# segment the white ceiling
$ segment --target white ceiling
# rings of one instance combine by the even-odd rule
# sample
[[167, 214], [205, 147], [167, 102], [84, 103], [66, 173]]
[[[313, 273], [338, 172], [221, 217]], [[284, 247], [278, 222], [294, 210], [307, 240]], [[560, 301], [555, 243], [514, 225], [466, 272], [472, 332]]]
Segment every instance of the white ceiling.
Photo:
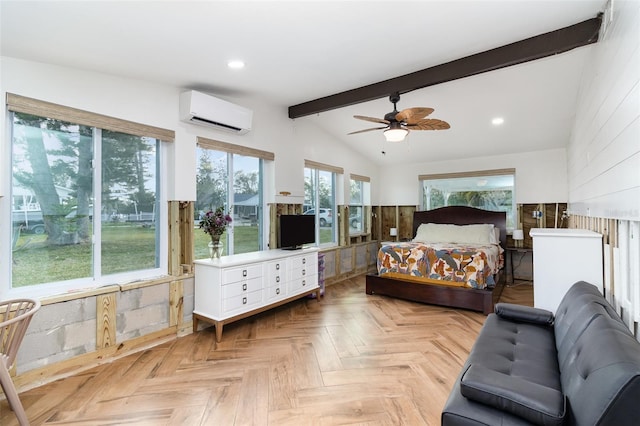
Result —
[[[277, 105], [290, 106], [413, 72], [593, 18], [604, 8], [605, 0], [325, 1], [0, 1], [1, 55], [102, 72], [204, 91], [224, 98], [255, 96]], [[393, 109], [387, 98], [297, 119], [311, 121], [377, 164], [430, 161], [565, 147], [570, 135], [582, 66], [590, 47], [583, 47], [563, 54], [403, 94], [397, 109], [419, 106], [434, 107], [433, 117], [450, 122], [451, 130], [412, 132], [403, 144], [387, 144], [379, 131], [347, 136], [348, 132], [376, 126], [353, 118], [353, 114], [381, 117]], [[243, 59], [247, 65], [242, 71], [230, 71], [225, 64], [232, 59]], [[503, 116], [506, 124], [495, 128], [490, 121], [494, 116]]]

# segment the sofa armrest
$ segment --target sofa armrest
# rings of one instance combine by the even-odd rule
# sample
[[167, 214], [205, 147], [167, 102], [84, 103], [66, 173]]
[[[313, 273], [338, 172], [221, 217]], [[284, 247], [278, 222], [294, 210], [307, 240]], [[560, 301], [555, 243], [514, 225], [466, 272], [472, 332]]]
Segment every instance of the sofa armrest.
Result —
[[460, 390], [462, 395], [471, 400], [482, 403], [523, 418], [532, 423], [540, 425], [563, 425], [566, 409], [566, 399], [561, 391], [487, 368], [477, 364], [471, 364], [463, 374], [460, 381]]
[[547, 325], [553, 325], [554, 321], [554, 315], [552, 312], [542, 309], [526, 306], [507, 303], [496, 303], [494, 313], [499, 316], [499, 317], [513, 321], [525, 322], [534, 324]]

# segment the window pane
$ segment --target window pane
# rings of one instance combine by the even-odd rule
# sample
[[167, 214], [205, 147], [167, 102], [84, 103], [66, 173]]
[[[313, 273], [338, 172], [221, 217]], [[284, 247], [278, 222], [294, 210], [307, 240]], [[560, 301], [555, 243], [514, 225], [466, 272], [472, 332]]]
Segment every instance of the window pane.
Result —
[[494, 176], [463, 177], [455, 178], [422, 180], [423, 198], [423, 208], [429, 210], [445, 206], [469, 206], [492, 211], [507, 211], [507, 228], [513, 229], [515, 221], [514, 194], [514, 175], [498, 175]]
[[321, 244], [335, 242], [336, 229], [335, 210], [335, 174], [332, 172], [308, 168], [305, 168], [305, 202], [303, 208], [304, 214], [311, 214], [316, 216], [316, 232], [317, 236], [316, 240]]
[[[12, 164], [11, 205], [12, 234], [11, 287], [19, 287], [41, 284], [51, 284], [51, 291], [65, 291], [103, 284], [102, 276], [109, 274], [134, 272], [133, 276], [142, 278], [147, 272], [135, 273], [152, 269], [151, 273], [157, 276], [161, 258], [159, 249], [162, 229], [156, 226], [160, 212], [158, 196], [160, 189], [158, 174], [159, 140], [103, 130], [60, 120], [13, 112], [11, 116], [12, 146], [11, 156]], [[46, 286], [41, 292], [49, 292]]]
[[363, 204], [362, 181], [350, 180], [350, 205], [359, 205]]
[[317, 190], [317, 178], [315, 169], [305, 168], [304, 171], [305, 199], [303, 207], [303, 213], [307, 214], [309, 210], [313, 209], [313, 214], [315, 214], [315, 210], [316, 206], [317, 198], [316, 194]]
[[[158, 249], [159, 240], [156, 227], [158, 211], [156, 195], [158, 191], [157, 174], [157, 140], [117, 132], [102, 131], [102, 163], [101, 232], [101, 255], [102, 275], [155, 268], [159, 266]], [[87, 205], [82, 207], [78, 204], [78, 222], [87, 218], [90, 213]]]
[[349, 233], [358, 233], [363, 231], [363, 182], [356, 180], [350, 180], [350, 187], [351, 191], [350, 197], [349, 220]]
[[257, 251], [261, 249], [260, 238], [260, 230], [259, 226], [261, 215], [261, 188], [260, 169], [261, 159], [233, 154], [234, 183], [233, 220], [232, 225], [234, 230], [233, 249], [233, 253], [243, 253]]
[[[12, 286], [16, 287], [88, 277], [92, 276], [91, 216], [87, 214], [93, 197], [92, 190], [93, 185], [91, 164], [92, 154], [92, 128], [16, 112], [13, 116], [12, 165]], [[77, 215], [80, 208], [85, 213], [82, 221]]]
[[363, 228], [363, 206], [350, 206], [349, 225], [350, 233], [355, 233], [362, 232]]
[[[207, 245], [210, 240], [210, 236], [199, 229], [199, 223], [202, 216], [209, 210], [214, 210], [221, 206], [232, 215], [233, 220], [222, 235], [220, 240], [224, 247], [223, 255], [252, 252], [262, 250], [262, 230], [261, 226], [263, 218], [262, 207], [262, 170], [263, 160], [257, 157], [235, 154], [198, 147], [197, 152], [197, 199], [195, 204], [196, 228], [194, 241], [195, 258], [204, 258], [208, 256], [208, 250]], [[232, 193], [228, 194], [230, 182], [232, 187]], [[228, 239], [233, 235], [233, 240]]]
[[[228, 199], [228, 168], [227, 153], [198, 147], [196, 151], [197, 159], [196, 193], [195, 212], [194, 249], [195, 259], [201, 259], [209, 256], [207, 244], [211, 241], [211, 237], [198, 227], [200, 220], [208, 210], [214, 210], [223, 205], [228, 212], [226, 200]], [[225, 232], [220, 239], [224, 247], [228, 247], [227, 242], [228, 232]]]

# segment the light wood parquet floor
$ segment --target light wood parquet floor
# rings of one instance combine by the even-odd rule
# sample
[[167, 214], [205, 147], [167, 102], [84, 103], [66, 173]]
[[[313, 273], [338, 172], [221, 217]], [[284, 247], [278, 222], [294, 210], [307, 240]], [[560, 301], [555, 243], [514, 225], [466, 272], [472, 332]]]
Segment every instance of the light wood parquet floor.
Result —
[[[311, 299], [301, 300], [226, 326], [221, 343], [216, 343], [212, 327], [55, 382], [24, 392], [20, 396], [32, 425], [381, 425], [439, 425], [441, 409], [485, 318], [481, 313], [421, 304], [364, 293], [365, 277], [361, 276], [329, 286], [319, 303]], [[533, 297], [531, 284], [518, 283], [505, 289], [501, 301], [532, 305]], [[13, 426], [18, 422], [3, 399], [0, 403], [0, 425]]]

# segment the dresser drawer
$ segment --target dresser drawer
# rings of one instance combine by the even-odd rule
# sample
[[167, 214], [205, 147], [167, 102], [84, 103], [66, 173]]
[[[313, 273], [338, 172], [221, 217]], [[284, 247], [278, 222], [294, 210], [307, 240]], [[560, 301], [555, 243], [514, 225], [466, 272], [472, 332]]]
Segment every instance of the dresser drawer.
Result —
[[285, 258], [276, 262], [270, 262], [266, 264], [265, 276], [274, 276], [278, 275], [285, 276], [286, 272], [286, 267], [287, 263]]
[[264, 289], [265, 301], [270, 302], [286, 297], [286, 288], [284, 282], [278, 285], [268, 287]]
[[282, 284], [286, 281], [287, 273], [287, 264], [286, 259], [282, 259], [274, 262], [270, 262], [266, 264], [264, 277], [265, 287], [273, 286]]
[[263, 274], [262, 264], [254, 264], [242, 267], [225, 269], [222, 273], [222, 285], [227, 285], [235, 282], [261, 277]]
[[288, 284], [288, 294], [291, 295], [307, 290], [309, 290], [317, 287], [317, 275], [313, 275], [307, 276], [300, 278], [291, 280]]
[[317, 255], [309, 255], [307, 256], [300, 256], [294, 257], [290, 259], [290, 263], [292, 268], [308, 268], [314, 265], [317, 270]]
[[226, 299], [240, 295], [260, 290], [262, 287], [262, 277], [256, 277], [256, 278], [244, 280], [226, 285], [222, 286], [222, 298]]
[[291, 274], [290, 276], [292, 280], [303, 278], [307, 276], [316, 275], [317, 273], [317, 263], [308, 262], [310, 263], [305, 264], [300, 267], [294, 268], [291, 269]]
[[256, 305], [260, 305], [262, 302], [262, 291], [255, 291], [249, 293], [229, 298], [222, 301], [223, 309], [224, 313], [235, 311], [243, 311], [248, 310]]

